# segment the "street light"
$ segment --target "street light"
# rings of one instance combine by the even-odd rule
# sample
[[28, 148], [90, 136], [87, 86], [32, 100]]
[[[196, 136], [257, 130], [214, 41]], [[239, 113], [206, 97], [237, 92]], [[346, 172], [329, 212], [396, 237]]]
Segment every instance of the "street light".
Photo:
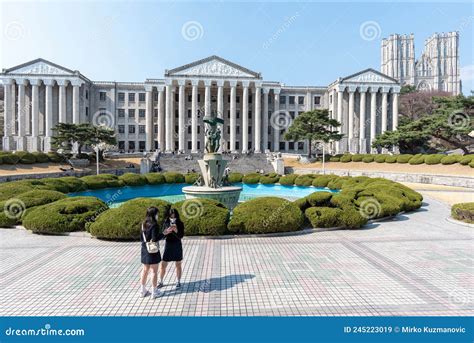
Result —
[[96, 173], [98, 176], [100, 172], [99, 169], [99, 151], [103, 150], [103, 151], [107, 150], [109, 146], [107, 143], [102, 142], [97, 144], [92, 145], [93, 148], [96, 154]]

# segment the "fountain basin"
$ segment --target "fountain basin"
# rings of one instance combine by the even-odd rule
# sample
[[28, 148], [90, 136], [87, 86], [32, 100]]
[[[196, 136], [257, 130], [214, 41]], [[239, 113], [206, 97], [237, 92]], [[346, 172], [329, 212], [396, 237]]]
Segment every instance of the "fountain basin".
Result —
[[229, 186], [214, 188], [203, 186], [185, 186], [182, 190], [186, 197], [186, 199], [194, 199], [198, 198], [211, 199], [215, 200], [221, 203], [225, 206], [232, 211], [235, 206], [237, 205], [242, 188], [238, 186]]

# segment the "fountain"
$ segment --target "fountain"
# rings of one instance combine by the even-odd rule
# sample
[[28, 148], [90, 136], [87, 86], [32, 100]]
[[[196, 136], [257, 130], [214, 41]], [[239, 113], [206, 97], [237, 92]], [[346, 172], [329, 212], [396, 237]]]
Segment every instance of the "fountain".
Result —
[[205, 150], [206, 152], [202, 160], [198, 160], [199, 166], [201, 171], [201, 175], [194, 185], [185, 187], [182, 190], [186, 197], [186, 199], [201, 198], [213, 199], [218, 201], [227, 207], [231, 211], [237, 204], [242, 188], [237, 186], [231, 186], [228, 182], [228, 176], [225, 172], [228, 161], [222, 158], [222, 155], [218, 151], [220, 145], [221, 131], [216, 125], [224, 123], [223, 119], [214, 116], [204, 116], [203, 121], [207, 125], [205, 135], [206, 139]]

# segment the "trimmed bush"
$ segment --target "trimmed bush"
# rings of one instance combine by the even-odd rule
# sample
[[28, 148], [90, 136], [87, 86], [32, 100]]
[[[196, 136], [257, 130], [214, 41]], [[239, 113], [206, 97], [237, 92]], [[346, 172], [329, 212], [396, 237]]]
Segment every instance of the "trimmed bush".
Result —
[[425, 164], [432, 165], [438, 164], [440, 163], [442, 158], [446, 156], [445, 155], [439, 154], [433, 154], [425, 157]]
[[16, 154], [12, 153], [5, 153], [1, 155], [2, 157], [2, 162], [5, 164], [14, 165], [18, 163], [19, 163], [21, 157]]
[[460, 158], [459, 163], [462, 165], [469, 165], [469, 164], [473, 159], [474, 161], [474, 154], [469, 154], [471, 155], [464, 155]]
[[275, 197], [259, 197], [240, 204], [234, 208], [233, 215], [228, 225], [229, 231], [235, 233], [261, 233], [284, 232], [295, 231], [301, 228], [304, 221], [303, 214], [296, 204], [284, 199]]
[[215, 200], [207, 199], [190, 199], [175, 203], [172, 207], [173, 207], [179, 212], [181, 220], [183, 221], [186, 235], [222, 235], [226, 233], [227, 229], [227, 225], [230, 215], [229, 210], [223, 205]]
[[332, 156], [334, 157], [330, 157], [329, 161], [332, 162], [340, 162], [340, 157], [338, 157]]
[[137, 198], [126, 202], [119, 207], [106, 210], [99, 215], [94, 222], [88, 223], [87, 229], [93, 236], [104, 239], [123, 240], [140, 240], [141, 226], [146, 214], [147, 208], [153, 206], [157, 207], [159, 211], [158, 218], [158, 222], [160, 230], [165, 218], [165, 217], [171, 205], [167, 202], [159, 199], [145, 198]]
[[32, 154], [34, 157], [37, 163], [46, 163], [50, 161], [48, 155], [46, 153], [40, 152], [33, 152]]
[[165, 179], [166, 183], [170, 183], [175, 184], [183, 183], [185, 182], [185, 178], [183, 174], [176, 172], [166, 172], [163, 174]]
[[86, 185], [88, 189], [100, 189], [110, 187], [121, 187], [125, 184], [123, 180], [119, 180], [117, 176], [110, 174], [101, 174], [97, 175], [84, 176], [81, 179]]
[[471, 160], [471, 162], [469, 164], [470, 167], [473, 168], [474, 168], [474, 160]]
[[318, 191], [320, 192], [315, 192], [305, 197], [307, 201], [310, 206], [325, 206], [329, 205], [330, 200], [333, 194], [333, 193], [325, 191]]
[[184, 176], [185, 178], [185, 183], [190, 184], [194, 184], [197, 180], [199, 178], [200, 174], [196, 173], [189, 173]]
[[289, 175], [284, 175], [280, 177], [279, 182], [282, 185], [294, 185], [295, 181], [298, 176], [297, 174], [287, 174]]
[[166, 182], [164, 175], [160, 173], [146, 173], [148, 174], [144, 174], [144, 176], [148, 184], [156, 185], [157, 184], [162, 184]]
[[32, 164], [36, 163], [36, 159], [34, 155], [31, 153], [23, 151], [18, 151], [20, 152], [16, 152], [16, 156], [17, 154], [20, 158], [20, 159], [19, 163], [24, 164]]
[[334, 179], [339, 177], [338, 176], [331, 174], [329, 175], [318, 175], [313, 179], [312, 184], [315, 187], [324, 188], [322, 187], [327, 187], [328, 183]]
[[294, 184], [298, 186], [311, 186], [313, 181], [315, 177], [315, 175], [311, 174], [302, 174], [304, 175], [299, 175], [295, 180]]
[[13, 182], [9, 182], [1, 184], [0, 185], [0, 201], [5, 200], [7, 200], [16, 196], [20, 194], [35, 189], [32, 185], [19, 181], [15, 181]]
[[71, 176], [69, 177], [62, 177], [58, 180], [60, 180], [66, 184], [69, 190], [69, 192], [76, 192], [83, 191], [87, 189], [87, 186], [84, 181], [79, 178]]
[[375, 162], [374, 161], [375, 157], [372, 155], [365, 155], [362, 160], [362, 162], [367, 163]]
[[462, 203], [454, 204], [451, 208], [451, 215], [454, 219], [462, 221], [467, 223], [474, 224], [474, 202], [471, 202], [467, 203]]
[[340, 157], [340, 162], [347, 163], [347, 162], [351, 162], [352, 160], [352, 155], [348, 154], [344, 154], [344, 155]]
[[361, 227], [367, 223], [368, 219], [362, 216], [358, 210], [345, 208], [342, 211], [340, 219], [341, 222], [343, 227], [346, 228], [353, 229], [357, 229]]
[[27, 210], [31, 208], [53, 202], [65, 198], [64, 194], [56, 191], [44, 190], [32, 190], [27, 192], [20, 194], [13, 198], [0, 202], [0, 209], [3, 209], [0, 213], [0, 227], [10, 227], [21, 223], [22, 219], [25, 215]]
[[343, 209], [351, 208], [355, 208], [355, 206], [353, 202], [354, 201], [354, 197], [350, 196], [349, 194], [345, 194], [337, 193], [332, 196], [330, 200], [330, 205], [336, 207]]
[[275, 173], [269, 173], [271, 174], [266, 174], [260, 177], [260, 178], [259, 182], [262, 184], [274, 184], [279, 182], [280, 177], [281, 176]]
[[413, 156], [414, 155], [408, 154], [400, 154], [402, 155], [398, 155], [397, 160], [396, 158], [397, 163], [408, 163], [409, 161]]
[[64, 193], [68, 193], [70, 190], [68, 184], [65, 182], [60, 178], [45, 178], [43, 179], [37, 180], [42, 183], [42, 185], [38, 185], [37, 188], [54, 190], [57, 191]]
[[456, 163], [460, 161], [462, 156], [460, 155], [447, 155], [449, 156], [445, 156], [440, 160], [441, 164], [446, 165], [450, 165]]
[[380, 154], [375, 156], [374, 161], [377, 163], [383, 163], [387, 160], [385, 159], [390, 155], [384, 154]]
[[305, 210], [305, 215], [311, 224], [312, 228], [323, 228], [338, 227], [342, 225], [340, 219], [344, 210], [338, 208], [322, 207], [311, 207]]
[[423, 164], [425, 161], [425, 155], [419, 154], [415, 155], [407, 162], [411, 165], [416, 165]]
[[398, 158], [398, 156], [396, 155], [390, 155], [385, 158], [385, 163], [396, 163]]
[[125, 185], [130, 186], [141, 186], [146, 184], [147, 182], [145, 177], [139, 174], [133, 173], [126, 173], [122, 175], [117, 178], [122, 181], [123, 181]]
[[59, 163], [64, 161], [65, 159], [65, 157], [60, 154], [59, 154], [55, 152], [48, 152], [47, 155], [50, 161], [54, 163]]
[[228, 179], [229, 183], [238, 183], [242, 182], [243, 177], [243, 173], [233, 172], [231, 174], [230, 172]]
[[[28, 229], [36, 233], [55, 234], [84, 230], [87, 222], [93, 220], [96, 215], [108, 208], [106, 204], [100, 200], [94, 197], [69, 197], [52, 203], [36, 207], [27, 213], [23, 219], [23, 226]], [[107, 225], [111, 225], [120, 218], [115, 218]]]
[[350, 159], [354, 162], [361, 162], [362, 160], [365, 156], [366, 155], [360, 154], [354, 154], [353, 156], [352, 154], [352, 159]]
[[251, 173], [247, 174], [243, 177], [242, 182], [246, 184], [255, 184], [259, 183], [260, 179], [262, 175], [258, 173]]

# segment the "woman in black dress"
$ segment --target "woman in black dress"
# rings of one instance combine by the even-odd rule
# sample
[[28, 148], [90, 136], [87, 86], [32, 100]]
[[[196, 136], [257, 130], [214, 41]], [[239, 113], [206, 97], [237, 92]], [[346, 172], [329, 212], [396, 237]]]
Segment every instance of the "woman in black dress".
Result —
[[143, 266], [141, 274], [141, 296], [144, 297], [150, 295], [150, 292], [146, 289], [146, 285], [149, 271], [151, 270], [152, 276], [153, 293], [152, 295], [154, 299], [162, 295], [157, 286], [157, 277], [158, 265], [162, 259], [159, 251], [156, 253], [149, 253], [147, 249], [145, 239], [147, 242], [151, 241], [156, 242], [164, 238], [168, 231], [160, 233], [158, 227], [158, 208], [154, 207], [149, 207], [147, 210], [146, 217], [141, 227], [141, 262]]
[[182, 265], [183, 253], [181, 240], [184, 235], [184, 223], [180, 220], [178, 211], [172, 208], [171, 208], [168, 216], [163, 225], [163, 232], [166, 238], [166, 242], [160, 269], [160, 282], [158, 285], [159, 288], [163, 286], [163, 281], [168, 263], [173, 261], [175, 262], [177, 279], [176, 288], [182, 287], [180, 281], [182, 273]]

